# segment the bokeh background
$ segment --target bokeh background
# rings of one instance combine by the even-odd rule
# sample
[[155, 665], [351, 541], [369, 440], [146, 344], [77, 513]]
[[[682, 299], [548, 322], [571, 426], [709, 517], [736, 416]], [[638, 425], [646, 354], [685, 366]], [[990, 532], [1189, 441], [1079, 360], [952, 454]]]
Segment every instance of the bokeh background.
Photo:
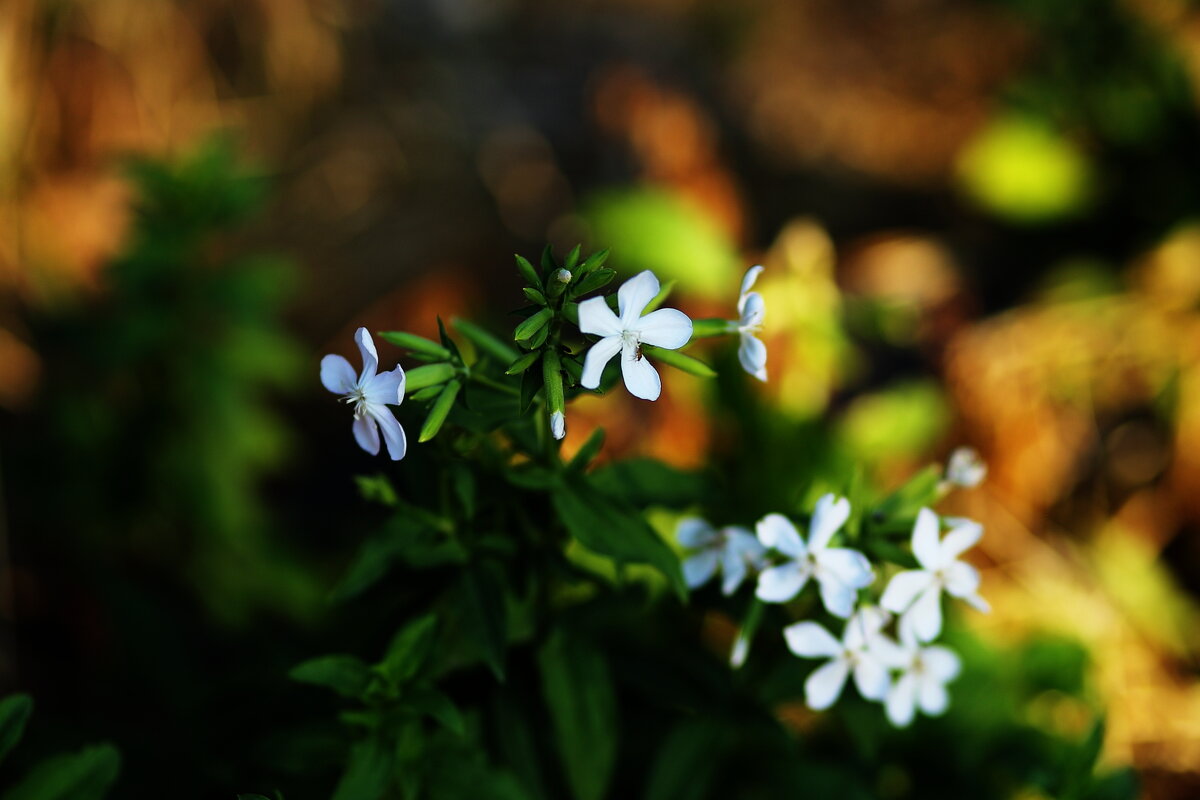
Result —
[[[608, 247], [624, 275], [647, 267], [677, 282], [677, 303], [695, 316], [730, 316], [742, 270], [763, 262], [771, 381], [754, 389], [798, 426], [824, 426], [884, 485], [895, 485], [960, 444], [974, 445], [990, 466], [988, 481], [949, 503], [988, 527], [977, 559], [994, 613], [968, 621], [998, 647], [1038, 634], [1081, 644], [1091, 701], [1047, 691], [1021, 712], [1047, 729], [1084, 734], [1092, 708], [1107, 709], [1106, 763], [1135, 765], [1148, 798], [1200, 797], [1200, 7], [1185, 0], [802, 0], [590, 0], [573, 4], [516, 0], [6, 0], [0, 11], [0, 686], [29, 690], [39, 702], [31, 749], [108, 737], [122, 746], [129, 797], [174, 779], [201, 792], [305, 760], [294, 747], [274, 749], [269, 733], [293, 718], [291, 688], [270, 689], [293, 663], [329, 648], [328, 591], [369, 522], [349, 475], [380, 468], [354, 448], [345, 419], [316, 381], [318, 356], [347, 348], [354, 327], [434, 332], [436, 315], [472, 314], [505, 329], [519, 300], [511, 252], [535, 256], [543, 245]], [[735, 447], [695, 378], [670, 374], [665, 399], [651, 407], [619, 394], [573, 405], [569, 449], [596, 424], [609, 428], [608, 457], [648, 452], [686, 468]]]

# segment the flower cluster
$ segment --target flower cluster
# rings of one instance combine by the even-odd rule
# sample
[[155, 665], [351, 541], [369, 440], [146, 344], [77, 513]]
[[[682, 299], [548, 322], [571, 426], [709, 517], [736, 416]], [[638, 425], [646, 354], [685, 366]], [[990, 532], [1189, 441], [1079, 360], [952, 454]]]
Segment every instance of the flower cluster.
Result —
[[[822, 607], [832, 616], [845, 621], [838, 637], [814, 620], [797, 621], [782, 630], [788, 649], [798, 657], [825, 660], [805, 681], [805, 699], [810, 708], [822, 711], [835, 703], [851, 675], [860, 696], [883, 703], [887, 717], [896, 727], [908, 726], [918, 710], [929, 716], [942, 714], [950, 704], [946, 685], [960, 673], [960, 659], [949, 649], [932, 643], [942, 632], [942, 593], [962, 600], [984, 612], [989, 608], [979, 594], [979, 572], [959, 558], [982, 536], [982, 525], [961, 518], [941, 518], [927, 507], [918, 511], [911, 535], [911, 552], [919, 567], [894, 573], [877, 599], [863, 601], [878, 577], [869, 559], [859, 550], [834, 544], [852, 514], [849, 500], [827, 493], [816, 502], [805, 539], [789, 518], [773, 512], [760, 519], [752, 536], [747, 529], [734, 526], [717, 529], [697, 517], [683, 520], [676, 531], [679, 544], [693, 552], [684, 563], [685, 580], [693, 590], [706, 583], [721, 569], [723, 594], [730, 595], [755, 571], [757, 600], [766, 603], [787, 603], [799, 597], [810, 582], [815, 583]], [[740, 636], [732, 660], [736, 667], [745, 659], [748, 641]], [[941, 537], [943, 522], [950, 530]], [[885, 632], [894, 623], [895, 635]]]

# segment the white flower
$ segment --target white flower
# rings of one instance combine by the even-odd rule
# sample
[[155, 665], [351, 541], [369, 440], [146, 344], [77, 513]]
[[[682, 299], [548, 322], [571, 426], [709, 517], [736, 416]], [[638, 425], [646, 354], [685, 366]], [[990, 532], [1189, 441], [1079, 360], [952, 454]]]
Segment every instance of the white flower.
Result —
[[747, 372], [762, 381], [767, 381], [767, 350], [765, 344], [754, 335], [761, 330], [765, 313], [764, 301], [761, 293], [749, 291], [763, 270], [763, 266], [753, 266], [746, 273], [742, 281], [738, 303], [739, 321], [736, 323], [740, 341], [738, 355], [740, 363]]
[[981, 459], [977, 451], [969, 447], [959, 447], [952, 452], [948, 460], [945, 473], [945, 482], [951, 486], [955, 486], [963, 488], [972, 488], [978, 486], [986, 478], [987, 470], [986, 463]]
[[680, 521], [676, 533], [677, 540], [683, 547], [698, 551], [683, 561], [682, 566], [686, 584], [693, 589], [702, 585], [712, 578], [719, 564], [722, 572], [722, 590], [725, 595], [731, 595], [745, 579], [750, 568], [761, 569], [765, 564], [765, 549], [748, 529], [735, 526], [724, 527], [718, 530], [703, 519], [691, 517]]
[[787, 645], [795, 655], [806, 658], [828, 658], [826, 662], [809, 676], [805, 684], [806, 703], [812, 710], [822, 710], [830, 707], [840, 695], [848, 676], [852, 673], [859, 692], [864, 698], [879, 701], [885, 699], [890, 683], [888, 668], [889, 659], [894, 661], [896, 645], [879, 632], [888, 620], [888, 614], [876, 608], [864, 607], [849, 619], [840, 642], [820, 624], [809, 621], [796, 623], [783, 629]]
[[842, 618], [849, 618], [853, 610], [858, 589], [868, 586], [874, 580], [870, 564], [860, 552], [850, 549], [828, 547], [830, 540], [850, 516], [849, 500], [828, 494], [818, 500], [811, 520], [807, 546], [791, 521], [779, 514], [769, 514], [757, 523], [757, 535], [763, 545], [790, 556], [792, 560], [765, 570], [758, 576], [757, 597], [766, 602], [785, 602], [796, 596], [812, 576], [818, 582], [823, 603], [830, 613]]
[[593, 297], [579, 304], [579, 327], [582, 332], [603, 337], [592, 346], [586, 356], [581, 378], [581, 386], [591, 389], [597, 388], [605, 365], [620, 351], [623, 380], [629, 392], [642, 399], [657, 400], [661, 391], [661, 380], [655, 369], [644, 356], [641, 346], [646, 344], [667, 349], [679, 349], [691, 339], [693, 322], [679, 310], [666, 308], [641, 316], [645, 306], [659, 293], [660, 283], [651, 271], [643, 271], [624, 283], [618, 290], [619, 318], [607, 305], [603, 297]]
[[945, 685], [957, 677], [961, 670], [960, 659], [949, 649], [939, 646], [921, 647], [906, 631], [906, 627], [901, 625], [901, 637], [904, 645], [895, 649], [898, 658], [887, 657], [891, 667], [900, 669], [900, 674], [887, 692], [885, 703], [886, 714], [894, 726], [907, 727], [914, 717], [917, 707], [928, 716], [939, 716], [948, 708], [949, 700]]
[[340, 355], [327, 355], [322, 359], [320, 375], [322, 384], [330, 391], [341, 396], [343, 401], [354, 405], [353, 434], [358, 444], [372, 456], [379, 453], [381, 429], [391, 460], [401, 460], [406, 453], [406, 437], [388, 404], [398, 405], [402, 402], [405, 388], [405, 372], [400, 366], [389, 372], [377, 374], [378, 356], [371, 337], [366, 328], [361, 327], [356, 331], [355, 338], [363, 359], [363, 370], [357, 377], [349, 362]]
[[557, 440], [562, 440], [565, 436], [565, 414], [560, 411], [556, 411], [551, 414], [550, 421], [550, 426], [553, 437]]
[[981, 580], [976, 569], [957, 558], [982, 538], [982, 526], [970, 520], [956, 519], [954, 527], [939, 541], [940, 520], [931, 509], [923, 508], [919, 511], [913, 531], [912, 551], [922, 569], [899, 572], [891, 579], [881, 599], [881, 606], [895, 613], [905, 613], [901, 628], [910, 627], [917, 640], [929, 642], [936, 638], [943, 627], [940, 600], [942, 590], [967, 602], [981, 611], [990, 611], [988, 604], [976, 593]]

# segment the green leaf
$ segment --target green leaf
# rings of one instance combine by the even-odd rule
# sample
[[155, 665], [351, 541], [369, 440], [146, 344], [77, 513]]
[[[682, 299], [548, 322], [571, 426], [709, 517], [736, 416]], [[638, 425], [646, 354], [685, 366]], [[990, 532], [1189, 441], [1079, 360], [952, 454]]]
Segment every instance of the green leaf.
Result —
[[382, 473], [371, 476], [356, 476], [355, 480], [361, 497], [365, 500], [379, 503], [384, 506], [393, 507], [397, 504], [398, 500], [396, 493], [389, 480]]
[[100, 800], [105, 797], [111, 784], [116, 780], [120, 770], [120, 755], [115, 747], [107, 743], [86, 747], [77, 753], [59, 755], [44, 760], [31, 769], [24, 779], [3, 794], [3, 800]]
[[581, 244], [577, 244], [569, 253], [562, 267], [569, 271], [573, 270], [578, 262], [581, 251]]
[[565, 411], [565, 402], [561, 367], [558, 353], [554, 348], [549, 348], [544, 351], [543, 362], [543, 375], [546, 405], [550, 413]]
[[554, 259], [552, 245], [547, 244], [543, 250], [541, 256], [541, 265], [543, 274], [549, 275], [552, 270], [558, 269]]
[[716, 377], [717, 373], [708, 365], [698, 359], [675, 350], [662, 349], [648, 345], [642, 345], [643, 354], [688, 373], [698, 377], [709, 378]]
[[416, 569], [425, 569], [447, 565], [465, 563], [468, 553], [457, 541], [410, 519], [402, 518], [394, 521], [384, 532], [366, 541], [341, 581], [331, 595], [332, 601], [339, 602], [356, 596], [375, 584], [398, 562]]
[[521, 414], [525, 414], [532, 404], [537, 394], [543, 386], [543, 382], [539, 373], [533, 370], [528, 370], [523, 374], [520, 390], [519, 410]]
[[406, 332], [384, 331], [377, 334], [386, 341], [402, 348], [438, 359], [449, 360], [452, 356], [450, 350], [432, 341], [420, 336]]
[[522, 355], [511, 363], [504, 373], [507, 375], [514, 375], [522, 373], [538, 361], [541, 356], [541, 351], [535, 350]]
[[705, 497], [706, 485], [699, 475], [683, 471], [653, 459], [639, 458], [609, 463], [598, 469], [591, 476], [592, 484], [604, 494], [639, 509], [654, 505], [669, 508], [682, 509], [700, 502]]
[[733, 333], [736, 329], [736, 324], [728, 320], [717, 318], [709, 318], [705, 319], [693, 320], [693, 325], [692, 340]]
[[453, 378], [456, 373], [455, 367], [448, 363], [436, 363], [422, 366], [406, 371], [405, 392], [411, 395], [428, 387], [440, 385]]
[[570, 470], [583, 471], [599, 453], [605, 440], [605, 429], [597, 427], [572, 458], [567, 466]]
[[435, 399], [442, 392], [442, 386], [439, 382], [439, 384], [423, 388], [411, 394], [410, 397], [413, 401], [423, 402]]
[[543, 293], [536, 289], [528, 287], [524, 287], [522, 291], [526, 298], [538, 305], [544, 306], [548, 305], [547, 299]]
[[649, 774], [644, 800], [699, 800], [708, 796], [714, 773], [724, 756], [722, 728], [717, 724], [704, 718], [682, 722], [677, 725], [659, 747]]
[[479, 350], [491, 356], [501, 363], [506, 364], [517, 358], [518, 353], [507, 344], [486, 330], [465, 319], [454, 318], [451, 325], [475, 345]]
[[376, 738], [371, 738], [356, 743], [351, 750], [347, 767], [333, 794], [333, 800], [378, 800], [383, 797], [388, 787], [393, 769], [392, 758], [389, 748]]
[[445, 326], [440, 316], [436, 318], [439, 333], [439, 337], [443, 347], [450, 351], [453, 360], [462, 363], [461, 354], [457, 346], [447, 333]]
[[930, 465], [916, 474], [912, 478], [879, 504], [872, 512], [872, 521], [879, 521], [883, 518], [894, 517], [915, 518], [920, 508], [932, 506], [938, 498], [938, 488], [943, 473], [938, 465]]
[[422, 443], [430, 440], [439, 432], [457, 397], [462, 385], [460, 381], [454, 381], [447, 384], [433, 404], [420, 432], [418, 441]]
[[33, 709], [33, 700], [28, 694], [14, 694], [0, 701], [0, 762], [19, 741]]
[[578, 326], [579, 322], [578, 309], [579, 304], [575, 302], [565, 302], [562, 307], [561, 312], [565, 319], [574, 325]]
[[519, 324], [514, 331], [514, 340], [521, 342], [526, 342], [531, 341], [536, 334], [543, 330], [554, 314], [551, 309], [543, 308]]
[[437, 617], [432, 614], [427, 614], [409, 623], [399, 630], [394, 637], [377, 669], [392, 685], [401, 685], [413, 678], [424, 664], [431, 652], [437, 625]]
[[306, 661], [293, 668], [288, 674], [291, 679], [299, 682], [311, 684], [331, 689], [344, 697], [358, 700], [365, 694], [372, 678], [370, 668], [359, 659], [350, 655], [328, 655]]
[[612, 281], [616, 274], [614, 270], [606, 268], [601, 268], [583, 277], [571, 290], [570, 297], [575, 298], [587, 294], [598, 289], [602, 288]]
[[454, 704], [444, 693], [429, 687], [425, 687], [412, 690], [404, 695], [404, 704], [416, 712], [429, 716], [457, 735], [462, 736], [465, 731], [464, 721], [458, 709]]
[[606, 262], [610, 251], [606, 248], [590, 255], [577, 270], [574, 271], [577, 278], [582, 278], [600, 267]]
[[525, 700], [523, 695], [518, 696], [509, 691], [497, 691], [492, 707], [493, 737], [497, 743], [502, 759], [514, 772], [526, 793], [537, 800], [544, 800], [547, 796], [543, 774], [543, 755], [538, 746], [529, 717], [534, 711]]
[[643, 314], [648, 314], [657, 309], [662, 305], [673, 290], [677, 283], [677, 279], [671, 279], [661, 284], [659, 292], [648, 302], [643, 311]]
[[571, 636], [560, 629], [555, 632], [541, 649], [538, 658], [542, 676], [542, 688], [554, 728], [555, 737], [569, 786], [576, 800], [600, 800], [606, 796], [614, 765], [618, 745], [615, 694], [607, 666], [600, 652], [588, 642]]
[[613, 497], [601, 495], [594, 489], [585, 476], [574, 473], [567, 476], [560, 487], [552, 495], [552, 502], [556, 512], [574, 538], [590, 550], [609, 557], [620, 563], [642, 563], [651, 565], [664, 574], [680, 597], [685, 599], [687, 592], [676, 553], [655, 532], [641, 516]]
[[505, 665], [507, 645], [507, 611], [504, 593], [496, 577], [484, 567], [477, 565], [464, 571], [461, 587], [463, 601], [478, 644], [485, 662], [498, 680], [503, 681], [505, 677]]
[[505, 472], [505, 477], [509, 482], [518, 487], [538, 491], [543, 491], [558, 487], [561, 482], [561, 476], [555, 471], [534, 465], [523, 465]]
[[543, 286], [542, 281], [536, 270], [528, 260], [519, 255], [514, 254], [514, 256], [518, 270], [524, 279], [533, 286], [542, 290]]

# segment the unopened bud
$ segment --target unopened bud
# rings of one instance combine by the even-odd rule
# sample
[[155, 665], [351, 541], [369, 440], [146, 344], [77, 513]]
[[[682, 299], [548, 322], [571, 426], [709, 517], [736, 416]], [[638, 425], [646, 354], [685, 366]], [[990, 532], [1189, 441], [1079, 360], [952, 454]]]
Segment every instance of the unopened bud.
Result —
[[572, 278], [572, 273], [566, 269], [560, 269], [555, 273], [555, 277], [561, 284], [566, 284], [570, 282]]

